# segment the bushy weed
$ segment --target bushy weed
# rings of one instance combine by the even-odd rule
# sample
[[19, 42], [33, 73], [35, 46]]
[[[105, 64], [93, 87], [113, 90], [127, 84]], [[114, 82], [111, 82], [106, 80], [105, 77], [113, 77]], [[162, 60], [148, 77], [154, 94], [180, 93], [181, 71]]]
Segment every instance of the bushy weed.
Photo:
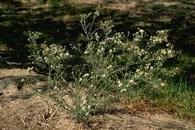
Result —
[[[148, 36], [146, 32], [142, 29], [140, 29], [133, 35], [133, 39], [131, 39], [122, 32], [113, 33], [112, 29], [114, 25], [112, 20], [100, 22], [98, 27], [94, 27], [96, 20], [100, 13], [96, 12], [85, 15], [81, 15], [80, 23], [84, 31], [83, 35], [87, 43], [86, 47], [80, 57], [85, 60], [85, 64], [80, 64], [78, 68], [74, 64], [71, 68], [75, 88], [77, 88], [72, 97], [73, 102], [73, 106], [65, 104], [66, 108], [76, 118], [80, 121], [87, 122], [90, 120], [93, 115], [106, 108], [111, 102], [111, 100], [116, 98], [120, 95], [137, 96], [143, 96], [146, 91], [151, 92], [149, 93], [160, 91], [167, 85], [167, 81], [163, 80], [163, 75], [173, 75], [175, 74], [164, 66], [165, 62], [169, 59], [176, 57], [178, 53], [174, 49], [173, 45], [168, 40], [168, 30], [160, 30], [156, 32], [156, 35], [152, 36]], [[36, 41], [42, 33], [36, 32], [29, 32], [29, 38], [31, 53], [30, 57], [35, 64], [40, 65], [46, 65], [49, 73], [49, 81], [54, 81], [53, 85], [57, 87], [60, 80], [67, 79], [65, 78], [67, 71], [65, 61], [72, 57], [67, 48], [57, 44], [52, 44], [48, 45], [44, 44], [38, 45]], [[84, 96], [79, 92], [85, 90]]]

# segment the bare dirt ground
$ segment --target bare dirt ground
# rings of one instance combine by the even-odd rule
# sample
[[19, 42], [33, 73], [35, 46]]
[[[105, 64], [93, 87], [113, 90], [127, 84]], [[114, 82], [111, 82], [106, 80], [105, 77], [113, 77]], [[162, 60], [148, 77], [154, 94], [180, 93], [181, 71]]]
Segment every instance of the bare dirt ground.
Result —
[[58, 104], [51, 99], [46, 93], [39, 93], [44, 89], [45, 85], [44, 81], [45, 77], [32, 72], [31, 73], [26, 69], [10, 68], [12, 69], [0, 69], [0, 130], [21, 130], [25, 129], [34, 130], [47, 130], [51, 129], [58, 130], [79, 130], [77, 129], [85, 130], [91, 129], [98, 130], [96, 129], [107, 130], [182, 130], [191, 129], [195, 128], [194, 123], [187, 120], [179, 119], [162, 111], [155, 110], [143, 102], [134, 104], [122, 104], [124, 103], [117, 104], [113, 104], [113, 112], [103, 112], [103, 114], [97, 115], [93, 118], [88, 127], [85, 126], [70, 117], [70, 115], [66, 113], [64, 109], [60, 108]]

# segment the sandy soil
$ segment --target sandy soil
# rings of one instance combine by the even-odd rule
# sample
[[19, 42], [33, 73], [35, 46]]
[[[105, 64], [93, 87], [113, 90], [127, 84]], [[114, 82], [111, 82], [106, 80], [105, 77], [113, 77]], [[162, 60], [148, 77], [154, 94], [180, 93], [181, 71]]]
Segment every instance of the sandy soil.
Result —
[[[79, 130], [77, 129], [85, 130], [91, 129], [98, 130], [96, 129], [105, 130], [168, 130], [182, 130], [195, 128], [195, 125], [191, 122], [186, 120], [182, 120], [170, 115], [165, 112], [160, 111], [156, 111], [152, 112], [152, 109], [147, 106], [146, 103], [134, 104], [113, 104], [113, 112], [103, 112], [102, 114], [94, 116], [88, 127], [82, 124], [71, 118], [69, 114], [66, 114], [65, 110], [59, 107], [59, 105], [52, 100], [47, 94], [43, 93], [38, 93], [37, 90], [41, 90], [41, 88], [45, 87], [44, 76], [41, 76], [33, 72], [31, 73], [26, 69], [19, 69], [13, 68], [11, 69], [0, 69], [0, 130], [21, 130], [25, 129], [34, 130], [34, 129], [41, 130], [47, 130], [51, 129], [58, 130]], [[26, 83], [21, 84], [21, 80]], [[119, 106], [121, 107], [114, 107]]]

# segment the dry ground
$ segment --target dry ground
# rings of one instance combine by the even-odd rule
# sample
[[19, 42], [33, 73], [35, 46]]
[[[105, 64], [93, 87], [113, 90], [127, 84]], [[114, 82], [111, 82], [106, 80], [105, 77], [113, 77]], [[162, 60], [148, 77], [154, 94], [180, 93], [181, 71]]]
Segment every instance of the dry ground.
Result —
[[102, 114], [94, 116], [88, 127], [85, 126], [70, 117], [70, 115], [66, 113], [64, 109], [60, 108], [58, 104], [49, 97], [46, 92], [41, 93], [41, 91], [44, 91], [45, 83], [44, 84], [45, 77], [37, 74], [33, 72], [29, 73], [27, 69], [9, 68], [11, 69], [0, 69], [0, 126], [0, 130], [20, 130], [27, 129], [32, 130], [36, 129], [45, 130], [51, 129], [58, 130], [66, 130], [91, 129], [98, 130], [96, 129], [109, 130], [158, 130], [180, 130], [191, 129], [195, 128], [195, 126], [192, 121], [179, 119], [167, 113], [151, 107], [147, 103], [143, 102], [137, 103], [127, 103], [113, 104], [113, 111], [109, 112], [102, 112]]

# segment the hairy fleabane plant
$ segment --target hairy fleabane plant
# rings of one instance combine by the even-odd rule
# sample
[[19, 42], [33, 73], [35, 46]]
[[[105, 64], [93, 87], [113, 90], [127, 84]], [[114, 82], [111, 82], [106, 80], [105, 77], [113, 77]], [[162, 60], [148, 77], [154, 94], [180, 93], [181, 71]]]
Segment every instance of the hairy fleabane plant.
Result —
[[[140, 29], [133, 35], [133, 40], [129, 40], [122, 32], [113, 33], [112, 31], [113, 25], [112, 21], [106, 21], [100, 23], [99, 30], [90, 35], [92, 38], [88, 43], [84, 53], [84, 56], [88, 63], [91, 68], [91, 70], [86, 78], [88, 84], [92, 84], [101, 88], [111, 88], [116, 90], [120, 89], [123, 91], [132, 86], [138, 86], [142, 84], [153, 86], [160, 86], [162, 83], [161, 75], [169, 72], [163, 66], [167, 59], [175, 57], [177, 53], [173, 49], [173, 45], [168, 42], [168, 30], [163, 30], [157, 31], [155, 36], [151, 36], [147, 40], [147, 35], [144, 30]], [[118, 88], [115, 84], [119, 84]], [[127, 79], [130, 82], [126, 82]], [[125, 89], [122, 87], [127, 87]], [[120, 83], [116, 82], [120, 81]], [[115, 85], [116, 86], [110, 86]]]
[[31, 53], [29, 57], [33, 64], [39, 67], [39, 68], [43, 68], [43, 65], [48, 71], [48, 82], [51, 87], [55, 87], [55, 89], [58, 85], [59, 80], [64, 80], [67, 76], [65, 71], [67, 66], [65, 65], [65, 61], [69, 59], [73, 55], [70, 55], [67, 49], [60, 45], [56, 44], [52, 44], [48, 45], [43, 43], [42, 44], [38, 44], [37, 41], [42, 34], [43, 33], [37, 32], [29, 32], [29, 36], [28, 41], [30, 42], [29, 47]]
[[[177, 52], [173, 50], [173, 45], [168, 40], [168, 30], [158, 30], [154, 36], [147, 36], [147, 33], [143, 29], [139, 29], [133, 36], [133, 39], [128, 38], [123, 32], [118, 32], [114, 33], [112, 29], [114, 25], [112, 20], [101, 22], [98, 27], [94, 27], [96, 19], [100, 13], [97, 12], [86, 15], [81, 15], [81, 19], [80, 22], [83, 29], [85, 38], [87, 43], [86, 47], [81, 57], [86, 61], [78, 65], [80, 67], [72, 66], [72, 73], [74, 76], [74, 88], [79, 88], [79, 90], [73, 94], [72, 98], [73, 102], [72, 106], [65, 104], [65, 108], [70, 111], [72, 115], [80, 121], [89, 122], [90, 118], [99, 111], [107, 108], [113, 99], [117, 99], [119, 95], [126, 94], [130, 96], [142, 96], [142, 93], [146, 92], [151, 93], [162, 90], [160, 89], [166, 86], [166, 81], [163, 80], [162, 76], [167, 74], [172, 75], [168, 69], [164, 65], [168, 59], [176, 57]], [[73, 56], [69, 54], [67, 49], [57, 44], [45, 45], [46, 44], [37, 45], [36, 43], [37, 35], [31, 34], [30, 37], [32, 45], [32, 52], [31, 58], [37, 63], [43, 63], [47, 65], [49, 72], [48, 80], [52, 86], [58, 86], [59, 81], [64, 79], [66, 72], [66, 65], [64, 61]], [[84, 96], [79, 92], [85, 91]], [[84, 73], [79, 70], [85, 70]]]
[[[175, 57], [177, 53], [173, 49], [173, 45], [168, 42], [168, 30], [163, 30], [157, 31], [155, 36], [151, 36], [148, 38], [147, 34], [144, 30], [140, 29], [133, 35], [133, 39], [131, 40], [122, 32], [113, 33], [112, 29], [114, 24], [113, 24], [112, 20], [100, 22], [100, 26], [93, 30], [96, 17], [98, 17], [97, 12], [93, 17], [91, 12], [90, 14], [81, 16], [81, 20], [80, 22], [84, 31], [84, 36], [86, 36], [86, 40], [88, 43], [83, 54], [83, 58], [86, 60], [85, 67], [88, 66], [87, 73], [78, 75], [75, 79], [76, 85], [82, 88], [87, 89], [86, 94], [85, 102], [85, 106], [90, 106], [86, 110], [82, 108], [83, 104], [83, 101], [77, 99], [77, 107], [73, 108], [74, 111], [72, 111], [76, 117], [74, 118], [79, 118], [79, 120], [90, 120], [93, 114], [98, 113], [98, 109], [91, 109], [94, 108], [98, 108], [99, 102], [103, 106], [101, 110], [107, 108], [113, 99], [115, 99], [121, 94], [130, 92], [135, 94], [132, 96], [141, 96], [145, 89], [142, 90], [142, 86], [147, 87], [147, 91], [157, 91], [160, 87], [164, 87], [166, 84], [160, 76], [169, 72], [163, 65], [165, 64], [166, 60]], [[93, 101], [94, 104], [91, 107], [91, 99], [95, 99]], [[92, 17], [92, 22], [89, 22], [90, 17]], [[78, 99], [76, 95], [72, 98]]]

